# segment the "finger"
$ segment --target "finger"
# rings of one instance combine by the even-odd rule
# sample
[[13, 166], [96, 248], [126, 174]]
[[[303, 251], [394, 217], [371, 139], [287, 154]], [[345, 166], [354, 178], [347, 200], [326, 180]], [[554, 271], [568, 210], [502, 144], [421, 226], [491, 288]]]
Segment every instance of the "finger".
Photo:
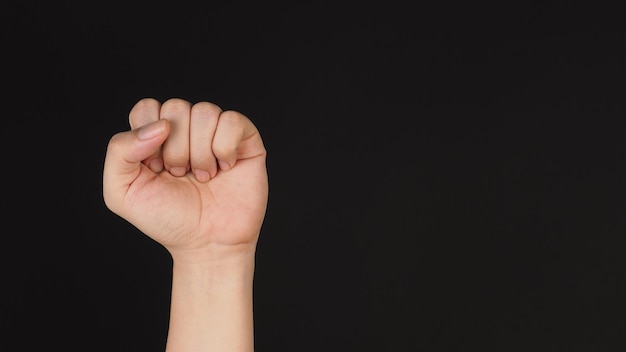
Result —
[[200, 102], [192, 106], [190, 116], [190, 149], [189, 151], [191, 167], [195, 176], [198, 181], [203, 182], [208, 181], [217, 174], [217, 163], [212, 151], [211, 147], [215, 131], [217, 127], [219, 116], [222, 111], [220, 107], [214, 104], [207, 102]]
[[173, 176], [184, 176], [189, 170], [189, 138], [190, 116], [191, 104], [183, 99], [172, 98], [162, 104], [160, 112], [160, 118], [170, 120], [171, 131], [168, 138], [163, 145], [162, 152], [164, 162], [164, 166]]
[[217, 158], [220, 169], [226, 171], [232, 168], [238, 160], [246, 159], [264, 155], [266, 152], [258, 130], [251, 121], [247, 117], [240, 113], [235, 111], [225, 111], [220, 116], [213, 141], [212, 149], [215, 156]]
[[111, 210], [116, 211], [120, 209], [123, 197], [133, 181], [137, 178], [141, 169], [141, 162], [154, 153], [166, 139], [170, 130], [168, 121], [160, 120], [130, 131], [121, 132], [113, 136], [108, 143], [105, 159], [103, 173], [103, 194], [107, 205]]
[[[134, 105], [129, 114], [129, 123], [132, 129], [136, 129], [156, 121], [159, 120], [160, 102], [151, 98], [145, 98], [140, 100]], [[143, 162], [154, 172], [160, 172], [163, 168], [163, 162], [160, 148], [159, 147], [155, 153], [147, 157]]]

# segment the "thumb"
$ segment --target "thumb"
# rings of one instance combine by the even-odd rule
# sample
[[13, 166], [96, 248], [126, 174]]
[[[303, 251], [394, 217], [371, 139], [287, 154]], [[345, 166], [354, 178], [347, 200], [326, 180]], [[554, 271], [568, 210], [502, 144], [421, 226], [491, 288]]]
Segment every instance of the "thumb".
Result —
[[109, 141], [107, 148], [104, 164], [103, 179], [103, 194], [105, 202], [109, 208], [115, 207], [115, 203], [122, 199], [126, 191], [139, 174], [141, 170], [141, 162], [155, 153], [168, 136], [170, 128], [169, 121], [165, 119], [161, 119], [140, 128], [115, 134]]

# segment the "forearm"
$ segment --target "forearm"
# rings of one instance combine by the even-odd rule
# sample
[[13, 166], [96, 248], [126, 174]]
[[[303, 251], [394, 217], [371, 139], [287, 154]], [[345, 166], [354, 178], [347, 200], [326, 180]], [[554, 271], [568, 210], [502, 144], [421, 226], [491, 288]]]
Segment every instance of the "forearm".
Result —
[[253, 296], [254, 250], [232, 252], [219, 249], [195, 256], [193, 260], [188, 257], [174, 256], [170, 320], [166, 352], [204, 351], [233, 352], [249, 352], [254, 350], [253, 321]]

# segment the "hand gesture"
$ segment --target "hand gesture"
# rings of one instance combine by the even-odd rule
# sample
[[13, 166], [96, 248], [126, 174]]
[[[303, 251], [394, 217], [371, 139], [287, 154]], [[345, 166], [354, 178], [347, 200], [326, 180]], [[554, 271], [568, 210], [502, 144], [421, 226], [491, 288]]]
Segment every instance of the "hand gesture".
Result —
[[201, 252], [215, 248], [254, 250], [265, 214], [268, 195], [268, 183], [266, 167], [266, 152], [259, 131], [247, 117], [237, 111], [224, 111], [214, 103], [204, 102], [192, 104], [182, 99], [172, 98], [162, 103], [148, 97], [136, 103], [129, 113], [130, 130], [115, 134], [108, 143], [103, 172], [103, 196], [107, 207], [163, 246], [173, 255]]

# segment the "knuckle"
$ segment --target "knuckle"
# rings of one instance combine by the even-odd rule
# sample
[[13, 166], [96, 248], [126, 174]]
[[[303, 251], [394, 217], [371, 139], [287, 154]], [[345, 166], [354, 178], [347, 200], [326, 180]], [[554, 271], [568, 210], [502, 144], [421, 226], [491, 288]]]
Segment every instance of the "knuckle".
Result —
[[163, 151], [163, 155], [167, 160], [168, 162], [173, 163], [186, 163], [189, 159], [189, 154], [187, 151], [178, 149], [173, 149], [169, 148], [171, 149], [166, 149]]
[[107, 151], [114, 152], [119, 151], [122, 147], [122, 143], [123, 133], [119, 132], [111, 136], [107, 145]]
[[211, 167], [216, 162], [214, 158], [209, 157], [208, 155], [204, 156], [196, 155], [191, 155], [190, 160], [191, 164], [196, 168], [207, 169]]
[[158, 118], [158, 110], [160, 106], [160, 102], [153, 98], [143, 98], [135, 103], [128, 114], [128, 118], [130, 125], [134, 128], [138, 127], [145, 122], [147, 117], [152, 116], [152, 112], [154, 112], [154, 118]]
[[219, 116], [222, 111], [220, 107], [212, 103], [208, 102], [200, 102], [193, 105], [192, 110], [192, 116], [195, 118], [210, 118]]
[[235, 152], [235, 148], [234, 148], [228, 144], [221, 142], [223, 143], [214, 143], [212, 147], [213, 152], [216, 156], [221, 157], [227, 157], [234, 153]]
[[135, 105], [138, 108], [149, 108], [154, 106], [158, 106], [160, 104], [158, 100], [157, 100], [153, 98], [147, 97], [139, 100]]
[[232, 110], [228, 110], [221, 113], [220, 118], [231, 123], [238, 124], [239, 124], [243, 122], [243, 115], [240, 113], [236, 111]]
[[178, 113], [183, 112], [189, 109], [191, 105], [190, 104], [189, 102], [183, 99], [179, 98], [171, 98], [169, 99], [163, 103], [162, 107], [162, 111], [166, 113]]

